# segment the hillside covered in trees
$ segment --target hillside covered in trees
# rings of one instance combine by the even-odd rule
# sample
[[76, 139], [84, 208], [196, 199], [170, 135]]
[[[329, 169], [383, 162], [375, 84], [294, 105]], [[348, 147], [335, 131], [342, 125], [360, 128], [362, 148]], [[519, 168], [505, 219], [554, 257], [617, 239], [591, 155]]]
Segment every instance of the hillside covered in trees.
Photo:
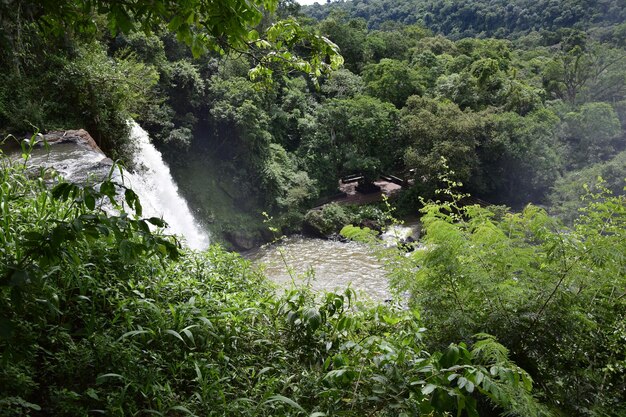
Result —
[[469, 37], [500, 37], [515, 36], [532, 31], [556, 31], [563, 28], [574, 28], [585, 30], [595, 27], [603, 27], [615, 25], [623, 25], [626, 20], [623, 5], [617, 0], [601, 1], [579, 0], [566, 0], [562, 1], [546, 0], [533, 1], [527, 0], [515, 0], [511, 1], [499, 0], [471, 0], [449, 1], [427, 0], [334, 0], [328, 4], [318, 4], [308, 7], [305, 12], [309, 16], [322, 20], [337, 11], [346, 13], [350, 18], [364, 18], [371, 29], [381, 29], [386, 22], [395, 22], [407, 25], [419, 24], [431, 30], [454, 38]]
[[[44, 1], [10, 0], [0, 3], [0, 130], [6, 143], [24, 137], [21, 160], [1, 154], [0, 219], [0, 416], [79, 415], [212, 415], [375, 416], [417, 415], [626, 416], [626, 327], [626, 203], [626, 7], [619, 1], [548, 0], [526, 1], [352, 0], [301, 8], [293, 0], [91, 1]], [[132, 118], [146, 129], [166, 158], [189, 201], [220, 242], [246, 239], [257, 244], [269, 237], [261, 212], [265, 212], [274, 232], [292, 233], [313, 217], [332, 231], [353, 220], [338, 207], [306, 214], [321, 199], [335, 195], [340, 177], [358, 174], [364, 186], [386, 173], [406, 179], [403, 191], [392, 204], [396, 214], [421, 214], [425, 246], [409, 255], [394, 248], [382, 251], [396, 300], [383, 306], [357, 302], [352, 290], [318, 296], [306, 288], [279, 293], [242, 258], [215, 245], [203, 253], [191, 252], [161, 232], [162, 219], [142, 217], [141, 206], [132, 190], [107, 178], [102, 184], [72, 185], [56, 174], [27, 169], [28, 154], [39, 131], [86, 128], [109, 157], [130, 166], [134, 149], [128, 122]], [[461, 204], [466, 193], [495, 204], [486, 208]], [[351, 238], [371, 241], [371, 231], [353, 228]], [[118, 211], [103, 208], [105, 199]]]

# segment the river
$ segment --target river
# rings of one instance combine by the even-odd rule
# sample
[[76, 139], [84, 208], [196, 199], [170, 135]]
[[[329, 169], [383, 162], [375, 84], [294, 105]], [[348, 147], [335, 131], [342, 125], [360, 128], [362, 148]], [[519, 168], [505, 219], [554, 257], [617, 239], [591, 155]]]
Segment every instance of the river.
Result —
[[[383, 301], [391, 298], [385, 268], [375, 253], [376, 249], [365, 244], [354, 242], [343, 242], [296, 236], [291, 236], [278, 243], [264, 246], [244, 253], [244, 256], [248, 259], [268, 277], [282, 287], [292, 285], [305, 285], [309, 282], [313, 291], [343, 291], [349, 285], [362, 297], [377, 301]], [[394, 239], [404, 239], [410, 235], [417, 237], [417, 223], [404, 226], [395, 226], [382, 236], [381, 247], [395, 245]]]

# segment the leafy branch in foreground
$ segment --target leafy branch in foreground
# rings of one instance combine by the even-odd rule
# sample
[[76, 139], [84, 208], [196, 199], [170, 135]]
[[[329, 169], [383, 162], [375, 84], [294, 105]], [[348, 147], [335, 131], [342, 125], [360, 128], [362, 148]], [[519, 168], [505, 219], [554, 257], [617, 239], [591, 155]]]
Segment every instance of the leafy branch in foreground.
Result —
[[[67, 1], [55, 0], [43, 2], [26, 2], [11, 0], [0, 7], [0, 11], [13, 12], [13, 7], [19, 8], [18, 19], [37, 21], [43, 30], [57, 36], [65, 35], [67, 31], [90, 36], [98, 32], [98, 16], [104, 16], [109, 30], [112, 34], [133, 32], [139, 30], [147, 32], [157, 31], [164, 28], [176, 35], [177, 39], [187, 45], [195, 58], [211, 50], [219, 53], [236, 52], [250, 56], [256, 65], [250, 74], [252, 79], [259, 78], [269, 82], [274, 71], [299, 71], [310, 75], [315, 82], [320, 76], [340, 67], [343, 61], [337, 46], [328, 39], [302, 27], [296, 20], [291, 19], [278, 21], [259, 33], [261, 22], [265, 15], [273, 13], [278, 5], [278, 0], [197, 0], [190, 1], [148, 0], [136, 0], [117, 2], [99, 0], [77, 1]], [[14, 36], [19, 37], [19, 30]]]

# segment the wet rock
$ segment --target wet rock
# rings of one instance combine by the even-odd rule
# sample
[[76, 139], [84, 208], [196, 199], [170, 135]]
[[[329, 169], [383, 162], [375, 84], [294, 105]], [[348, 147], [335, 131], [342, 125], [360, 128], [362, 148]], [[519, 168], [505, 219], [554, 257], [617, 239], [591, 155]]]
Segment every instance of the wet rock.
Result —
[[233, 245], [236, 250], [241, 251], [246, 251], [258, 246], [261, 242], [260, 236], [256, 233], [250, 233], [242, 231], [232, 231], [228, 232], [224, 232], [224, 236], [227, 241]]

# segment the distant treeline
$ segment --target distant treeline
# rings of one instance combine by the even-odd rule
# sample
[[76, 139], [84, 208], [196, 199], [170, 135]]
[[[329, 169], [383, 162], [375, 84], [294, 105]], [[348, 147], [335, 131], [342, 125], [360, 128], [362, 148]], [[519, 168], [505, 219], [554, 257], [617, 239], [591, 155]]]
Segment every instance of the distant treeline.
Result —
[[592, 26], [604, 26], [625, 23], [626, 13], [623, 2], [619, 0], [596, 1], [590, 0], [450, 0], [359, 0], [343, 1], [339, 0], [328, 4], [315, 4], [303, 9], [306, 15], [321, 20], [338, 11], [346, 13], [349, 18], [362, 18], [366, 20], [370, 29], [381, 29], [387, 21], [392, 21], [408, 25], [421, 24], [435, 32], [458, 38], [470, 36], [492, 36], [501, 37], [521, 32], [545, 30], [554, 31], [559, 29], [577, 27], [585, 30]]

